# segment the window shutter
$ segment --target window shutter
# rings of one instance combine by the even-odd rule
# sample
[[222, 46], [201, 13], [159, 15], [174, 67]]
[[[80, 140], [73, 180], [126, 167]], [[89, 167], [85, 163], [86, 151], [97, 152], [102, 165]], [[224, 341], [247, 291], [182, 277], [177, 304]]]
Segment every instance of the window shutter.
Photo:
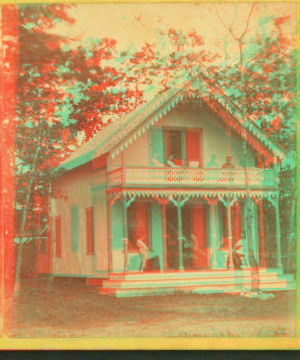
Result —
[[78, 252], [79, 250], [79, 209], [78, 205], [75, 205], [71, 206], [71, 251], [74, 252]]
[[155, 127], [151, 129], [151, 147], [150, 160], [150, 164], [153, 165], [152, 160], [153, 159], [155, 158], [155, 154], [157, 154], [157, 160], [162, 164], [164, 163], [163, 144], [163, 133], [162, 128], [155, 128]]
[[55, 237], [56, 251], [56, 255], [57, 257], [62, 256], [62, 250], [61, 235], [62, 229], [61, 224], [62, 226], [61, 216], [56, 216], [55, 219]]
[[187, 161], [199, 161], [199, 166], [203, 166], [202, 155], [202, 131], [187, 131], [186, 147], [187, 151]]
[[87, 250], [87, 254], [94, 254], [94, 230], [93, 211], [93, 207], [88, 207], [90, 208], [86, 208], [86, 232]]

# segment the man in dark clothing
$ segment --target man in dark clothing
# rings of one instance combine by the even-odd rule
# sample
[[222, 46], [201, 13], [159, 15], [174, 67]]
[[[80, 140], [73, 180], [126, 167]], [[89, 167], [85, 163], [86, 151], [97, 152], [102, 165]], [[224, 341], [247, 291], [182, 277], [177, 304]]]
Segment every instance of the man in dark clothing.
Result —
[[231, 156], [227, 156], [226, 161], [227, 162], [222, 165], [222, 168], [230, 168], [228, 169], [232, 168], [235, 168], [234, 164], [232, 162], [232, 158]]

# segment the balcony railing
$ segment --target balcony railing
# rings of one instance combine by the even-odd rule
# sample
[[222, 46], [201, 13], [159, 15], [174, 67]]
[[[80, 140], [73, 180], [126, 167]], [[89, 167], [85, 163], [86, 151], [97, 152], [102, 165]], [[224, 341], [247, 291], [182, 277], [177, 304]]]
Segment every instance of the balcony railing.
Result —
[[171, 168], [167, 167], [155, 168], [129, 167], [121, 167], [110, 172], [109, 177], [109, 186], [116, 186], [128, 185], [141, 186], [171, 186], [175, 185], [182, 186], [196, 186], [219, 187], [236, 186], [242, 188], [248, 186], [258, 188], [258, 187], [271, 188], [277, 187], [277, 183], [274, 169], [263, 170], [250, 168], [248, 169], [209, 169], [201, 168], [197, 169], [187, 168]]

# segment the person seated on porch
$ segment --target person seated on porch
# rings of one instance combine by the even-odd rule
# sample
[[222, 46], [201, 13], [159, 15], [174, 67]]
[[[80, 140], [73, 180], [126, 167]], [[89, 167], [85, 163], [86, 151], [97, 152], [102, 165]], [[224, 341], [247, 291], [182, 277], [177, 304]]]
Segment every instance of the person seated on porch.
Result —
[[236, 244], [233, 250], [233, 254], [236, 254], [239, 259], [241, 264], [241, 268], [250, 268], [249, 253], [248, 246], [248, 242], [247, 240], [245, 231], [242, 232], [242, 237]]
[[[139, 239], [137, 242], [137, 247], [138, 247], [141, 259], [140, 272], [142, 272], [145, 270], [149, 270], [149, 268], [152, 270], [160, 270], [159, 261], [159, 257], [152, 251], [150, 251], [146, 244], [143, 241], [143, 239]], [[151, 260], [151, 266], [148, 265]]]
[[216, 158], [217, 158], [215, 154], [212, 154], [211, 156], [211, 160], [207, 163], [206, 167], [211, 168], [219, 168], [219, 166], [217, 162], [216, 163]]
[[230, 168], [228, 169], [232, 168], [235, 168], [234, 164], [232, 162], [232, 156], [228, 155], [230, 156], [227, 156], [226, 161], [222, 166], [222, 168]]
[[229, 267], [228, 257], [229, 251], [229, 241], [228, 234], [229, 236], [228, 230], [225, 230], [225, 233], [223, 238], [220, 243], [220, 246], [216, 253], [218, 268], [223, 269], [225, 269]]
[[191, 268], [192, 266], [192, 251], [191, 253], [193, 239], [194, 235], [192, 233], [191, 238], [190, 242], [186, 237], [183, 237], [183, 258], [184, 268]]
[[124, 249], [124, 270], [122, 271], [127, 271], [129, 264], [129, 251], [134, 249], [134, 248], [131, 242], [125, 237], [122, 238]]
[[167, 161], [167, 165], [170, 167], [176, 167], [176, 168], [181, 166], [175, 164], [174, 162], [173, 155], [170, 155], [169, 159]]
[[162, 167], [163, 165], [163, 164], [159, 162], [158, 157], [158, 153], [155, 153], [153, 158], [152, 161], [153, 164], [158, 167]]

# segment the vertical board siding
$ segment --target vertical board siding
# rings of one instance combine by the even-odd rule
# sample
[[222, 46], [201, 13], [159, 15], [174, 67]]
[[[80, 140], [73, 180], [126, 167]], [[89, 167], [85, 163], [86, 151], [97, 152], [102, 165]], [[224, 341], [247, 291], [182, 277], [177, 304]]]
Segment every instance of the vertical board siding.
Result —
[[93, 207], [90, 207], [86, 208], [86, 238], [87, 254], [94, 254], [94, 230], [93, 211]]
[[62, 221], [61, 216], [56, 216], [55, 219], [55, 244], [56, 256], [58, 257], [62, 256], [62, 244], [61, 239], [62, 241]]
[[79, 207], [78, 205], [74, 205], [72, 206], [71, 207], [71, 251], [74, 252], [79, 252]]

